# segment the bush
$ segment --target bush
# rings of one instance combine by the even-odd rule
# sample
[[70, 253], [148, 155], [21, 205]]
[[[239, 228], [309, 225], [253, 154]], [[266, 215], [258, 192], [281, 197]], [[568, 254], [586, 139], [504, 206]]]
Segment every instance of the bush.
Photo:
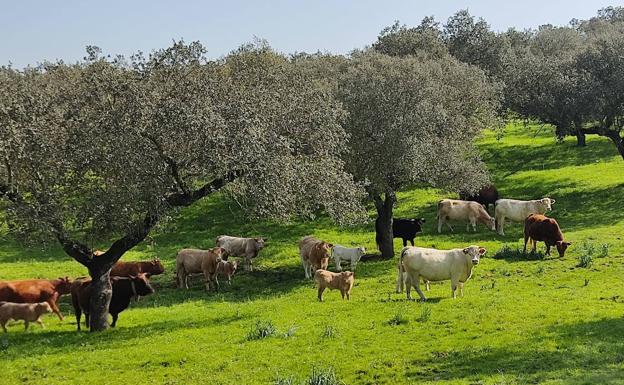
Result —
[[247, 334], [246, 339], [249, 341], [253, 340], [257, 340], [273, 336], [276, 336], [277, 330], [271, 321], [257, 321], [255, 325], [251, 328]]
[[525, 254], [523, 253], [523, 249], [518, 246], [508, 245], [510, 244], [504, 244], [493, 256], [494, 259], [509, 259], [513, 260], [526, 259], [544, 259], [544, 254], [541, 252], [532, 252]]
[[599, 258], [603, 258], [609, 256], [609, 244], [601, 244], [599, 253], [597, 251], [596, 246], [590, 242], [584, 241], [580, 246], [580, 251], [579, 262], [576, 267], [590, 267], [593, 263], [594, 257]]
[[431, 315], [432, 310], [431, 309], [429, 306], [425, 306], [421, 309], [421, 313], [420, 316], [417, 320], [420, 322], [424, 322], [423, 323], [428, 321]]
[[579, 262], [577, 265], [577, 267], [588, 268], [593, 264], [593, 256], [589, 254], [582, 254], [579, 258]]

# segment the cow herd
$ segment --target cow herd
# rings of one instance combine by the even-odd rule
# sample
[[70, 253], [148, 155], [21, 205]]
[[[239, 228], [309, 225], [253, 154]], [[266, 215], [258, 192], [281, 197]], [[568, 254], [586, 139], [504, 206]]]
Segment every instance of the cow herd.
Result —
[[[461, 199], [442, 199], [437, 206], [438, 233], [445, 225], [453, 232], [452, 223], [464, 223], [475, 231], [478, 223], [504, 236], [505, 221], [524, 222], [524, 253], [530, 240], [533, 252], [538, 241], [545, 242], [548, 255], [554, 246], [562, 258], [570, 242], [566, 241], [556, 220], [545, 216], [555, 202], [549, 198], [526, 201], [510, 199], [500, 199], [494, 186], [487, 186], [476, 195], [459, 194]], [[419, 285], [422, 279], [429, 291], [429, 282], [450, 280], [453, 299], [458, 288], [463, 297], [463, 284], [471, 277], [473, 269], [487, 250], [477, 245], [448, 250], [414, 247], [414, 240], [425, 222], [424, 218], [411, 219], [395, 218], [393, 222], [393, 236], [404, 241], [398, 265], [396, 291], [401, 293], [405, 287], [407, 299], [411, 299], [411, 287], [415, 289], [422, 301], [427, 300]], [[83, 277], [72, 280], [66, 277], [53, 280], [38, 279], [0, 282], [0, 324], [6, 333], [6, 323], [11, 319], [24, 321], [26, 330], [31, 322], [37, 322], [43, 327], [40, 316], [53, 311], [63, 321], [57, 303], [62, 295], [71, 294], [78, 331], [83, 312], [88, 325], [92, 280]], [[204, 275], [206, 290], [220, 290], [219, 275], [230, 283], [239, 263], [233, 257], [240, 257], [246, 271], [253, 271], [253, 260], [265, 246], [267, 238], [243, 238], [223, 235], [216, 238], [215, 247], [205, 250], [184, 248], [176, 254], [175, 281], [178, 288], [189, 288], [189, 280], [194, 275]], [[298, 247], [305, 278], [314, 280], [318, 289], [317, 297], [320, 302], [326, 289], [339, 290], [343, 299], [350, 299], [355, 277], [354, 271], [366, 250], [362, 247], [351, 248], [333, 244], [309, 235], [299, 241]], [[129, 306], [132, 300], [155, 292], [149, 281], [150, 276], [164, 273], [164, 266], [157, 258], [151, 261], [117, 262], [111, 270], [112, 297], [108, 311], [112, 318], [112, 327], [116, 325], [119, 314]], [[330, 257], [334, 262], [336, 273], [328, 270]], [[348, 262], [351, 271], [342, 271], [341, 262]], [[494, 216], [489, 216], [488, 207], [494, 204]], [[94, 258], [103, 252], [95, 250]]]

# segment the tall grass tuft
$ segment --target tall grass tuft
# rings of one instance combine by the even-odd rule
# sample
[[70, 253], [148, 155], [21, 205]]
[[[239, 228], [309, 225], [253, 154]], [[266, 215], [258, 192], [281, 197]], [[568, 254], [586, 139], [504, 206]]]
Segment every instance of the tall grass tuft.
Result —
[[514, 260], [529, 259], [535, 259], [539, 260], [544, 259], [544, 254], [541, 252], [531, 252], [523, 253], [523, 248], [516, 246], [508, 244], [504, 244], [493, 256], [494, 259]]
[[295, 385], [296, 383], [295, 379], [293, 376], [283, 377], [278, 375], [274, 382], [272, 383], [275, 385]]
[[423, 306], [421, 310], [421, 313], [418, 319], [417, 320], [422, 323], [423, 323], [427, 322], [430, 318], [432, 311], [431, 307], [427, 306]]
[[325, 338], [333, 338], [338, 336], [338, 332], [336, 328], [332, 325], [326, 325], [323, 332], [322, 337]]
[[321, 368], [313, 367], [311, 374], [310, 374], [303, 384], [308, 385], [344, 385], [344, 382], [340, 381], [337, 377], [333, 369], [334, 368]]
[[247, 334], [246, 339], [249, 341], [254, 340], [258, 340], [269, 337], [276, 336], [277, 330], [271, 321], [268, 321], [257, 321], [255, 325], [251, 327], [251, 328]]
[[404, 308], [400, 308], [388, 321], [388, 324], [394, 326], [405, 324], [409, 323], [408, 317], [406, 316], [406, 312]]

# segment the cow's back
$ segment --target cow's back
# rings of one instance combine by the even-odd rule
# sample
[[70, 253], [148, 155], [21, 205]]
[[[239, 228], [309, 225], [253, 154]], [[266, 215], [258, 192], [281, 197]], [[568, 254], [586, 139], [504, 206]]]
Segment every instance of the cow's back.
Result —
[[207, 254], [207, 250], [193, 249], [183, 249], [178, 252], [176, 259], [176, 264], [178, 268], [183, 268], [187, 274], [198, 273], [202, 273], [202, 263], [203, 259]]
[[311, 256], [316, 245], [320, 243], [321, 241], [311, 236], [305, 236], [299, 243], [300, 255], [304, 258], [308, 258]]
[[549, 241], [553, 242], [558, 241], [563, 241], [563, 236], [557, 221], [540, 214], [532, 214], [525, 219], [525, 234], [529, 236], [532, 239], [538, 241]]
[[430, 281], [438, 281], [450, 279], [452, 269], [457, 263], [458, 256], [456, 252], [460, 249], [450, 250], [441, 250], [417, 247], [406, 247], [402, 253], [402, 260], [405, 270], [409, 272], [416, 272], [424, 278]]
[[55, 291], [54, 285], [49, 280], [22, 280], [18, 281], [8, 281], [0, 284], [0, 301], [23, 303], [23, 302], [32, 303], [45, 301], [51, 297]]
[[476, 215], [479, 211], [479, 209], [484, 209], [479, 203], [472, 201], [467, 201], [446, 199], [439, 202], [439, 216], [443, 217], [450, 220], [459, 219], [463, 219], [467, 218], [470, 214]]
[[227, 251], [231, 255], [242, 255], [246, 253], [250, 238], [243, 238], [227, 236], [219, 236], [217, 239], [216, 246], [221, 247]]

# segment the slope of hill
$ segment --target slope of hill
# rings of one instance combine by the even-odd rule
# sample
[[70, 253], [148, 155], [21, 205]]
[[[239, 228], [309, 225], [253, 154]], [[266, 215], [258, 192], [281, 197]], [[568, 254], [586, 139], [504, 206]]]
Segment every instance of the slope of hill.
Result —
[[[14, 325], [0, 340], [0, 384], [92, 384], [115, 383], [150, 384], [265, 384], [292, 376], [300, 382], [314, 370], [332, 368], [339, 379], [348, 384], [392, 384], [415, 383], [468, 384], [547, 384], [624, 383], [624, 286], [623, 277], [624, 233], [624, 165], [611, 144], [600, 138], [589, 138], [587, 148], [576, 148], [572, 139], [556, 145], [551, 131], [537, 127], [508, 126], [502, 140], [487, 132], [479, 146], [502, 196], [529, 199], [547, 196], [557, 199], [551, 216], [557, 218], [567, 239], [573, 242], [565, 258], [528, 259], [513, 251], [521, 246], [522, 228], [518, 223], [508, 226], [504, 238], [480, 226], [477, 233], [467, 233], [461, 224], [454, 233], [437, 234], [435, 215], [436, 200], [450, 195], [432, 190], [408, 190], [400, 193], [396, 216], [421, 216], [428, 219], [423, 234], [417, 238], [417, 245], [450, 248], [478, 244], [490, 250], [465, 287], [465, 298], [450, 299], [450, 282], [432, 284], [429, 303], [409, 302], [394, 292], [397, 260], [360, 263], [351, 302], [341, 301], [338, 292], [327, 292], [323, 303], [317, 302], [313, 283], [305, 280], [297, 253], [297, 240], [308, 233], [344, 245], [361, 245], [375, 249], [372, 224], [351, 228], [336, 227], [323, 218], [311, 223], [250, 222], [235, 208], [216, 196], [181, 212], [179, 218], [124, 258], [128, 259], [162, 258], [168, 271], [154, 279], [157, 293], [134, 304], [120, 316], [117, 329], [95, 334], [76, 332], [69, 297], [61, 302], [65, 322], [46, 315], [44, 331], [35, 325], [27, 332]], [[268, 235], [270, 242], [257, 261], [258, 272], [236, 274], [233, 284], [217, 294], [204, 292], [202, 280], [196, 277], [191, 291], [177, 290], [173, 284], [174, 255], [181, 247], [212, 247], [217, 234]], [[4, 236], [0, 241], [0, 279], [86, 275], [85, 270], [55, 247], [44, 250], [21, 247]], [[266, 330], [276, 329], [274, 336], [254, 340], [256, 327]], [[580, 257], [593, 256], [590, 267], [578, 267]], [[400, 251], [400, 240], [395, 240], [395, 249]], [[509, 251], [495, 255], [505, 245]]]

